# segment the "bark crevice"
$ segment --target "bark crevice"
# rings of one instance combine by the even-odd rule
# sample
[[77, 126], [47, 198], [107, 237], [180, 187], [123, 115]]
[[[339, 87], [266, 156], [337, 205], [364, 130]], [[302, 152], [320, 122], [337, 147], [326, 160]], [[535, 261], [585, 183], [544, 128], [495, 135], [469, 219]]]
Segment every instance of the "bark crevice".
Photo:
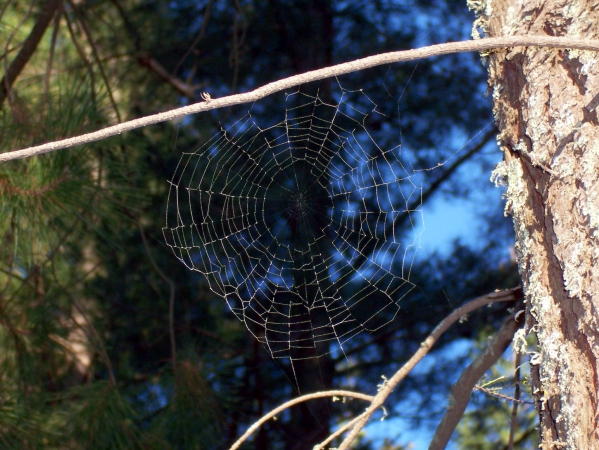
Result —
[[[599, 104], [599, 67], [596, 53], [528, 47], [512, 49], [509, 53], [495, 52], [489, 57], [489, 84], [493, 90], [494, 112], [500, 133], [499, 141], [504, 151], [503, 171], [507, 179], [507, 209], [513, 215], [519, 268], [527, 298], [527, 323], [532, 324], [538, 340], [536, 365], [532, 365], [533, 389], [540, 406], [541, 449], [572, 448], [599, 449], [597, 428], [599, 337], [599, 260], [599, 131], [596, 108]], [[588, 39], [599, 35], [599, 0], [583, 0], [574, 3], [555, 0], [494, 0], [488, 10], [494, 13], [487, 18], [489, 35], [493, 37], [523, 34], [545, 34], [555, 36], [577, 36], [583, 32]]]

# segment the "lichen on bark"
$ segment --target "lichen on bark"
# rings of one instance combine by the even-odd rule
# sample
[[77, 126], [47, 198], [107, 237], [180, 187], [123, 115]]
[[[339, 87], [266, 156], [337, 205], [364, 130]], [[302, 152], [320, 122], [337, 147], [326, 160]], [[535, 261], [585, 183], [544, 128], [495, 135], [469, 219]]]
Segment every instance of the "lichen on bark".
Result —
[[[519, 268], [527, 300], [527, 322], [529, 330], [536, 333], [538, 346], [534, 362], [539, 363], [532, 389], [538, 400], [541, 428], [541, 448], [599, 449], [599, 366], [599, 122], [597, 112], [599, 101], [599, 56], [595, 53], [561, 49], [519, 48], [492, 53], [489, 57], [489, 83], [493, 93], [494, 113], [500, 132], [498, 140], [504, 153], [504, 162], [495, 172], [507, 181], [506, 211], [513, 215]], [[485, 18], [489, 37], [523, 34], [597, 38], [599, 31], [599, 0], [570, 2], [565, 0], [488, 0], [481, 11], [491, 11]]]

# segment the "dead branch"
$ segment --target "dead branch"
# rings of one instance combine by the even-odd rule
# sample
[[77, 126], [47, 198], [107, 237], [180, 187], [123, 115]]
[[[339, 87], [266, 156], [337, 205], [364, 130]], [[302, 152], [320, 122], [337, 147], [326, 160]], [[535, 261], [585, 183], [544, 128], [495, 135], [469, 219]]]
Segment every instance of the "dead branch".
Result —
[[547, 47], [599, 51], [599, 41], [546, 36], [515, 36], [511, 37], [490, 38], [433, 45], [418, 49], [386, 53], [300, 74], [270, 83], [247, 93], [234, 95], [202, 102], [111, 126], [95, 132], [10, 152], [0, 153], [0, 162], [23, 158], [97, 141], [135, 129], [170, 120], [187, 115], [235, 105], [253, 102], [280, 91], [303, 84], [381, 65], [414, 60], [443, 55], [463, 52], [478, 51], [521, 46]]
[[[411, 371], [417, 364], [430, 350], [434, 344], [445, 331], [454, 323], [462, 317], [483, 306], [496, 302], [503, 302], [521, 300], [523, 295], [521, 287], [495, 292], [477, 298], [455, 310], [448, 316], [439, 323], [439, 324], [421, 345], [420, 349], [383, 385], [371, 404], [362, 415], [360, 420], [356, 423], [350, 433], [338, 448], [338, 450], [347, 450], [374, 412], [382, 406], [384, 402], [394, 389]], [[320, 445], [314, 448], [322, 448]]]
[[489, 368], [494, 365], [511, 343], [515, 333], [524, 323], [523, 313], [518, 316], [519, 309], [510, 315], [497, 334], [489, 344], [483, 353], [478, 356], [464, 371], [455, 385], [449, 398], [449, 405], [437, 429], [429, 446], [429, 450], [441, 450], [445, 449], [469, 402], [474, 386]]
[[350, 391], [338, 390], [333, 391], [319, 392], [305, 395], [284, 403], [267, 414], [251, 426], [247, 430], [232, 446], [229, 450], [235, 450], [239, 448], [241, 444], [263, 424], [281, 412], [297, 404], [307, 401], [320, 398], [331, 397], [348, 397], [361, 399], [367, 401], [372, 401], [375, 397], [364, 394]]

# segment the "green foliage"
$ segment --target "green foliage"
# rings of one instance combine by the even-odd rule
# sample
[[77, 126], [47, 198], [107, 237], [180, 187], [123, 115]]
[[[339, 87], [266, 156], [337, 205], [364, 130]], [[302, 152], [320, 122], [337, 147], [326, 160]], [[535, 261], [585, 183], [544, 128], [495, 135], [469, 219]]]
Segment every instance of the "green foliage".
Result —
[[163, 437], [164, 442], [169, 442], [174, 448], [197, 449], [207, 449], [220, 448], [223, 443], [222, 434], [224, 430], [224, 418], [217, 398], [201, 372], [198, 363], [193, 363], [189, 360], [181, 360], [177, 367], [174, 383], [174, 394], [170, 403], [165, 408], [161, 410], [152, 422], [152, 426], [157, 428], [158, 435]]
[[40, 402], [39, 396], [21, 397], [20, 392], [7, 389], [3, 393], [2, 404], [0, 411], [0, 446], [7, 449], [18, 448], [29, 448], [36, 449], [57, 447], [64, 435], [59, 431], [64, 425], [64, 418], [59, 414], [54, 414], [48, 406]]
[[135, 423], [136, 415], [130, 404], [124, 399], [119, 391], [108, 382], [98, 381], [90, 384], [71, 389], [68, 394], [70, 398], [61, 399], [70, 406], [69, 420], [67, 425], [69, 437], [72, 441], [74, 447], [80, 446], [85, 448], [100, 449], [130, 449], [143, 448], [140, 431]]

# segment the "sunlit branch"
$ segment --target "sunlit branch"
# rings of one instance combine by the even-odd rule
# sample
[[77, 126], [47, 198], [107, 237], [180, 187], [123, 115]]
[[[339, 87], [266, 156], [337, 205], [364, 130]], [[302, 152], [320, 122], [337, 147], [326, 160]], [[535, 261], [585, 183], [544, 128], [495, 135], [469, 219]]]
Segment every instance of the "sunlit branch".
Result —
[[515, 301], [522, 298], [522, 289], [516, 288], [495, 292], [477, 298], [455, 310], [439, 323], [439, 324], [427, 338], [422, 343], [419, 350], [382, 386], [379, 392], [365, 412], [346, 438], [338, 448], [338, 450], [347, 450], [374, 412], [381, 407], [387, 398], [393, 391], [396, 386], [401, 382], [430, 350], [434, 344], [449, 327], [463, 316], [485, 305], [497, 302]]
[[95, 132], [28, 148], [0, 154], [0, 162], [23, 158], [97, 141], [135, 129], [192, 114], [240, 104], [254, 102], [274, 93], [303, 84], [381, 65], [414, 60], [455, 53], [475, 51], [486, 51], [494, 49], [523, 46], [547, 47], [599, 51], [599, 41], [546, 36], [514, 36], [447, 43], [429, 46], [418, 49], [385, 53], [304, 73], [273, 82], [247, 93], [234, 95], [202, 102], [184, 107], [111, 126]]
[[324, 441], [314, 447], [313, 450], [321, 450], [326, 448], [326, 446], [336, 438], [355, 425], [363, 416], [368, 413], [364, 412], [351, 420], [342, 426], [334, 432]]
[[230, 448], [230, 450], [237, 450], [245, 440], [263, 424], [283, 411], [297, 404], [316, 399], [331, 397], [346, 397], [355, 398], [367, 401], [372, 401], [375, 397], [360, 393], [342, 390], [336, 390], [332, 391], [320, 392], [305, 395], [289, 401], [274, 409], [252, 425], [248, 429]]

